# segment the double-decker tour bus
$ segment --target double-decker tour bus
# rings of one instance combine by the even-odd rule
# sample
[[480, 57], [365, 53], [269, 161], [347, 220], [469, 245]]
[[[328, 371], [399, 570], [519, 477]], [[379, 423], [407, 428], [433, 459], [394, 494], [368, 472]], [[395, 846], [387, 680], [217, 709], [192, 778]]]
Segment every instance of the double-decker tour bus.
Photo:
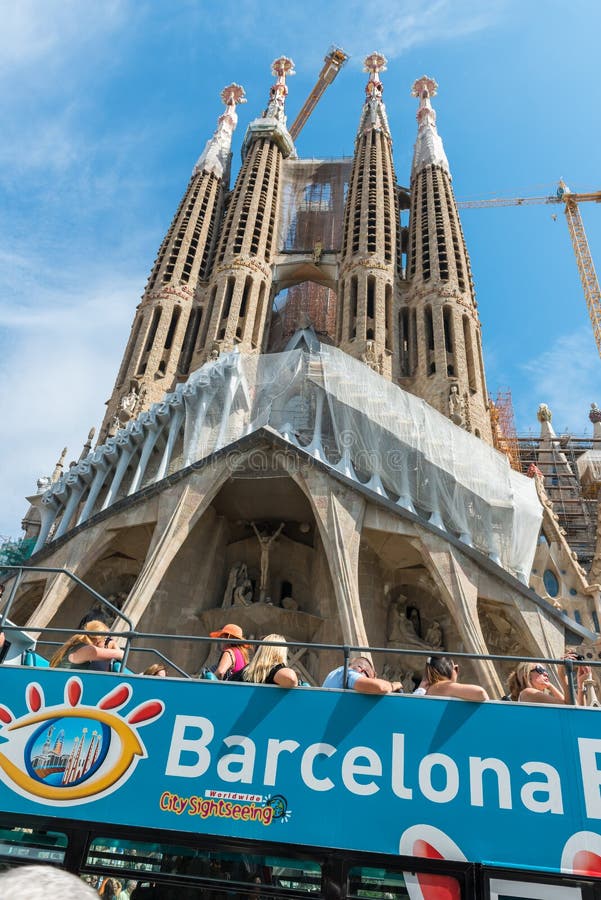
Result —
[[277, 686], [54, 669], [37, 665], [2, 665], [0, 671], [0, 862], [3, 867], [32, 861], [56, 864], [99, 885], [106, 876], [138, 882], [136, 897], [253, 900], [280, 898], [406, 900], [519, 900], [591, 900], [601, 898], [601, 720], [598, 709], [501, 702], [482, 703], [407, 695], [370, 696], [351, 691], [303, 687], [287, 690]]

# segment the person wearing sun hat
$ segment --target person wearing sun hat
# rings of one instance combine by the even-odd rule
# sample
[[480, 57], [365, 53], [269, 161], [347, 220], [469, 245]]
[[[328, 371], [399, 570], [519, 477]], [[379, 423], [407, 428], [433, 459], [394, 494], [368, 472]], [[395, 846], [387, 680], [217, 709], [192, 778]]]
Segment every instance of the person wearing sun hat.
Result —
[[235, 624], [227, 624], [222, 628], [209, 634], [211, 638], [223, 638], [226, 642], [220, 645], [220, 658], [214, 670], [215, 676], [220, 680], [240, 680], [240, 674], [249, 662], [248, 645], [242, 643], [244, 636], [242, 628]]

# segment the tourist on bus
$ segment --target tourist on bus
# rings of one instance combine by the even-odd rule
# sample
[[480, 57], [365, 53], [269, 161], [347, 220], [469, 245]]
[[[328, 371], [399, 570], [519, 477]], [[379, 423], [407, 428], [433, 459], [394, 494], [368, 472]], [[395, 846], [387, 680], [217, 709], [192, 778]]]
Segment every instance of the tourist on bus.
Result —
[[121, 882], [113, 878], [110, 877], [105, 879], [102, 885], [98, 891], [98, 894], [105, 900], [117, 900], [117, 899], [121, 893], [122, 887]]
[[282, 646], [271, 646], [263, 643], [256, 651], [252, 660], [244, 670], [242, 674], [242, 681], [264, 684], [273, 684], [283, 687], [291, 688], [298, 686], [298, 677], [295, 671], [287, 666], [288, 658], [288, 651], [285, 638], [279, 634], [269, 634], [263, 640], [269, 642], [279, 642]]
[[[83, 632], [71, 636], [56, 652], [50, 660], [50, 667], [81, 669], [100, 671], [110, 671], [112, 660], [122, 660], [124, 652], [108, 633], [108, 628], [105, 623], [98, 621], [92, 621], [87, 623]], [[102, 634], [90, 634], [86, 632], [102, 632]]]
[[[515, 678], [520, 691], [518, 699], [521, 702], [558, 704], [571, 704], [567, 682], [567, 673], [562, 674], [563, 690], [555, 686], [549, 679], [549, 671], [545, 665], [528, 662], [523, 662], [518, 664], [515, 670]], [[584, 705], [584, 692], [583, 688], [585, 680], [590, 677], [591, 670], [589, 666], [577, 666], [577, 686], [576, 705]], [[567, 654], [565, 658], [574, 660], [578, 657], [574, 654]]]
[[473, 684], [462, 684], [458, 682], [459, 667], [450, 657], [432, 656], [427, 658], [424, 675], [424, 680], [427, 684], [426, 691], [426, 696], [443, 697], [451, 697], [475, 701], [485, 701], [489, 699], [487, 692], [480, 686]]
[[402, 693], [402, 683], [377, 677], [373, 666], [370, 660], [364, 657], [357, 657], [350, 660], [347, 667], [346, 682], [344, 684], [344, 666], [340, 666], [327, 675], [322, 686], [328, 688], [345, 688], [352, 689], [364, 694], [387, 694], [392, 692]]
[[220, 655], [217, 665], [213, 671], [218, 680], [240, 680], [243, 669], [247, 666], [249, 661], [248, 646], [243, 643], [244, 636], [242, 628], [235, 624], [227, 624], [222, 629], [210, 633], [210, 638], [224, 638], [224, 643], [219, 645]]
[[158, 677], [167, 677], [167, 672], [165, 664], [160, 662], [151, 665], [144, 670], [143, 675]]

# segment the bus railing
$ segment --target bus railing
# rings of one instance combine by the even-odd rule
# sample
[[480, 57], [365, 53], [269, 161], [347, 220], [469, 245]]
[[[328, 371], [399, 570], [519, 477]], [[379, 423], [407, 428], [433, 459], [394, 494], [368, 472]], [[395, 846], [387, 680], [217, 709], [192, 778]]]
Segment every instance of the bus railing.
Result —
[[[244, 643], [255, 648], [262, 646], [286, 646], [288, 650], [309, 649], [316, 652], [335, 652], [341, 655], [341, 664], [344, 668], [344, 684], [351, 659], [357, 656], [378, 656], [382, 654], [391, 655], [400, 659], [407, 657], [424, 657], [424, 662], [431, 656], [452, 658], [456, 661], [487, 661], [495, 663], [517, 663], [526, 661], [535, 664], [562, 666], [566, 668], [568, 689], [571, 703], [575, 703], [574, 677], [578, 666], [586, 665], [596, 670], [601, 668], [601, 660], [563, 658], [515, 656], [496, 654], [482, 654], [460, 651], [407, 649], [354, 645], [304, 642], [295, 640], [285, 641], [270, 641], [244, 638]], [[177, 644], [190, 643], [201, 646], [222, 644], [224, 639], [200, 635], [140, 631], [133, 629], [126, 632], [118, 632], [114, 636], [125, 640], [131, 653], [150, 656], [176, 671], [178, 677], [189, 679], [202, 676], [200, 669], [191, 673], [182, 668], [172, 657], [156, 646], [135, 646], [139, 641], [156, 644], [167, 641]], [[80, 630], [56, 627], [28, 626], [28, 633], [39, 635], [31, 649], [37, 652], [47, 647], [51, 654], [63, 641], [52, 640], [52, 635], [60, 635], [63, 640], [65, 634], [79, 634]], [[22, 631], [19, 626], [5, 622], [2, 627], [9, 636], [11, 631]], [[118, 672], [125, 668], [125, 654]], [[89, 631], [90, 635], [107, 633]]]
[[[266, 646], [286, 646], [289, 650], [308, 649], [318, 652], [336, 652], [342, 654], [343, 680], [345, 684], [350, 661], [353, 657], [387, 654], [401, 659], [405, 657], [424, 657], [424, 663], [429, 656], [444, 657], [474, 662], [511, 663], [527, 662], [565, 667], [570, 702], [576, 704], [575, 676], [578, 666], [586, 665], [595, 670], [601, 668], [601, 659], [595, 660], [590, 653], [585, 657], [575, 659], [571, 658], [534, 657], [447, 650], [367, 646], [343, 644], [304, 642], [295, 640], [273, 641], [244, 638], [244, 643], [251, 647]], [[12, 631], [23, 633], [23, 628], [10, 622], [8, 617], [15, 601], [18, 589], [25, 573], [36, 572], [63, 574], [69, 577], [116, 617], [126, 623], [129, 629], [116, 632], [113, 637], [123, 639], [125, 643], [120, 669], [125, 670], [130, 652], [151, 655], [176, 671], [180, 677], [188, 679], [197, 677], [199, 673], [190, 674], [158, 647], [138, 646], [139, 642], [154, 642], [193, 643], [201, 646], [221, 644], [224, 639], [201, 635], [138, 631], [131, 620], [106, 598], [68, 570], [62, 568], [46, 567], [8, 566], [3, 567], [15, 571], [16, 576], [7, 601], [0, 613], [0, 630], [8, 634]], [[32, 638], [32, 651], [42, 647], [55, 648], [62, 645], [65, 635], [79, 634], [81, 630], [64, 627], [38, 626], [27, 626], [27, 633], [31, 635], [37, 634], [38, 638]], [[90, 636], [107, 633], [90, 631], [85, 632]], [[52, 635], [61, 635], [61, 641], [52, 641]]]

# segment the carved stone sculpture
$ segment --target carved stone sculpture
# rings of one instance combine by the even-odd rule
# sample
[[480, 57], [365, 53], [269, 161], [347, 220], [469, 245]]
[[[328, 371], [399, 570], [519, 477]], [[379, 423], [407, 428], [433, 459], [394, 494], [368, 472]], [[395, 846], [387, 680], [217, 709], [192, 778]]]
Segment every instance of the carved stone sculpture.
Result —
[[248, 577], [246, 564], [242, 564], [238, 576], [236, 585], [233, 592], [233, 606], [250, 606], [253, 601], [253, 592], [252, 583]]
[[266, 531], [260, 532], [253, 521], [251, 525], [260, 544], [260, 580], [259, 591], [260, 593], [259, 600], [263, 602], [266, 600], [268, 586], [269, 564], [269, 555], [271, 546], [283, 530], [286, 523], [282, 522], [277, 530], [271, 535]]
[[429, 627], [426, 633], [425, 638], [426, 643], [430, 645], [434, 649], [444, 649], [444, 639], [442, 627], [438, 621], [434, 620]]
[[391, 602], [388, 615], [388, 642], [390, 646], [401, 648], [411, 648], [428, 649], [427, 643], [420, 638], [416, 630], [416, 617], [411, 618], [408, 612], [415, 610], [419, 614], [418, 608], [405, 605], [407, 599], [402, 593], [397, 598]]
[[246, 564], [242, 562], [235, 562], [231, 569], [228, 576], [228, 580], [224, 594], [222, 606], [224, 609], [233, 606], [249, 606], [252, 602], [252, 584], [248, 576], [248, 572]]
[[382, 370], [381, 361], [379, 360], [375, 350], [375, 342], [372, 340], [367, 340], [365, 350], [362, 355], [362, 359], [365, 364], [374, 371], [380, 374]]
[[457, 425], [462, 426], [465, 419], [463, 409], [463, 404], [459, 392], [458, 384], [453, 383], [450, 387], [450, 391], [448, 401], [450, 419]]

